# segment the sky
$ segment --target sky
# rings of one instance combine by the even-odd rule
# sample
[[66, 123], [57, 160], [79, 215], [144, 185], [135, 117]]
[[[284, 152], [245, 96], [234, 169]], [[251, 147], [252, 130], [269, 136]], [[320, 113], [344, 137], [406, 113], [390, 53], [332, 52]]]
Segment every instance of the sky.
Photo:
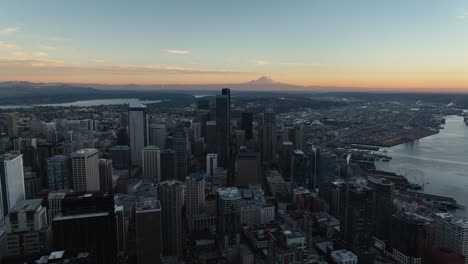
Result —
[[140, 1], [100, 0], [40, 0], [0, 0], [0, 81], [19, 81], [120, 84], [193, 84], [242, 83], [266, 75], [276, 81], [307, 86], [358, 87], [381, 89], [412, 90], [417, 89], [468, 90], [468, 0], [460, 0], [297, 0], [293, 1], [275, 0], [200, 0]]

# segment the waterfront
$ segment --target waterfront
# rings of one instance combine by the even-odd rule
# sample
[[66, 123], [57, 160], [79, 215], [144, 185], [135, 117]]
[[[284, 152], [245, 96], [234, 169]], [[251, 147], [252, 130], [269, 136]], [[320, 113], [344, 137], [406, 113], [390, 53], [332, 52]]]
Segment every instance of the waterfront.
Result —
[[[463, 121], [463, 118], [458, 116], [447, 116], [444, 128], [437, 134], [417, 140], [381, 150], [387, 150], [387, 155], [392, 157], [391, 162], [377, 162], [376, 165], [378, 169], [394, 172], [407, 176], [408, 180], [415, 183], [423, 185], [425, 193], [452, 197], [459, 203], [468, 208], [468, 156], [465, 154], [468, 149], [468, 128]], [[468, 209], [457, 213], [468, 217]]]
[[69, 107], [73, 106], [82, 107], [86, 107], [104, 105], [117, 105], [135, 103], [147, 104], [160, 103], [162, 100], [142, 100], [134, 98], [130, 98], [128, 99], [112, 99], [90, 100], [86, 100], [66, 103], [52, 104], [28, 105], [8, 105], [0, 106], [0, 109], [9, 109], [28, 108], [39, 107], [43, 106], [52, 107]]

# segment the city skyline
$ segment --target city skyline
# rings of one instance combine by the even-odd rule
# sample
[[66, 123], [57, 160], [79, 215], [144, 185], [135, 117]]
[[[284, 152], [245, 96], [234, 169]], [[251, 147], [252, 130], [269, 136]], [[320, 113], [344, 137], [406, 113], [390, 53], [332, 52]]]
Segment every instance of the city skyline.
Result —
[[0, 81], [16, 81], [116, 84], [213, 84], [244, 83], [265, 75], [279, 82], [297, 85], [309, 90], [312, 86], [412, 91], [468, 91], [468, 53], [466, 49], [468, 37], [465, 33], [468, 27], [468, 4], [463, 1], [395, 1], [376, 4], [367, 0], [349, 2], [335, 1], [300, 1], [292, 4], [280, 1], [237, 1], [230, 3], [211, 1], [196, 2], [184, 1], [169, 2], [151, 1], [126, 2], [122, 1], [78, 2], [32, 1], [27, 4], [16, 2], [0, 4]]

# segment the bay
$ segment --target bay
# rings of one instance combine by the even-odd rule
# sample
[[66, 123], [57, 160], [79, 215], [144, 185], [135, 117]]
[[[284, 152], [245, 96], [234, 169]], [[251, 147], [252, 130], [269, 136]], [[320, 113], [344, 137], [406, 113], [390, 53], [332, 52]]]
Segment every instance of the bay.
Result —
[[[464, 122], [463, 118], [459, 116], [446, 116], [446, 123], [440, 133], [411, 142], [380, 150], [387, 150], [387, 155], [392, 157], [391, 162], [376, 162], [376, 167], [381, 170], [391, 171], [399, 174], [407, 176], [408, 180], [424, 186], [425, 193], [451, 197], [457, 200], [457, 202], [468, 208], [468, 127]], [[456, 212], [463, 216], [468, 216], [468, 210], [467, 209]]]

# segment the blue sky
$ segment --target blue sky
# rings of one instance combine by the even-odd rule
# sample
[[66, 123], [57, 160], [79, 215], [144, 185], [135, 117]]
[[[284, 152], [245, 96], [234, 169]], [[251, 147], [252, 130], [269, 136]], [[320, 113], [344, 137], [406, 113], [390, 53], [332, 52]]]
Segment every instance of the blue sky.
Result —
[[405, 1], [399, 0], [387, 1], [347, 0], [271, 1], [176, 1], [53, 1], [49, 0], [23, 1], [0, 1], [0, 66], [9, 71], [0, 74], [0, 81], [10, 78], [37, 81], [50, 81], [140, 83], [214, 83], [224, 80], [234, 82], [246, 81], [261, 75], [268, 75], [276, 80], [299, 84], [344, 86], [414, 88], [468, 88], [468, 5], [468, 1], [441, 1], [429, 0]]

